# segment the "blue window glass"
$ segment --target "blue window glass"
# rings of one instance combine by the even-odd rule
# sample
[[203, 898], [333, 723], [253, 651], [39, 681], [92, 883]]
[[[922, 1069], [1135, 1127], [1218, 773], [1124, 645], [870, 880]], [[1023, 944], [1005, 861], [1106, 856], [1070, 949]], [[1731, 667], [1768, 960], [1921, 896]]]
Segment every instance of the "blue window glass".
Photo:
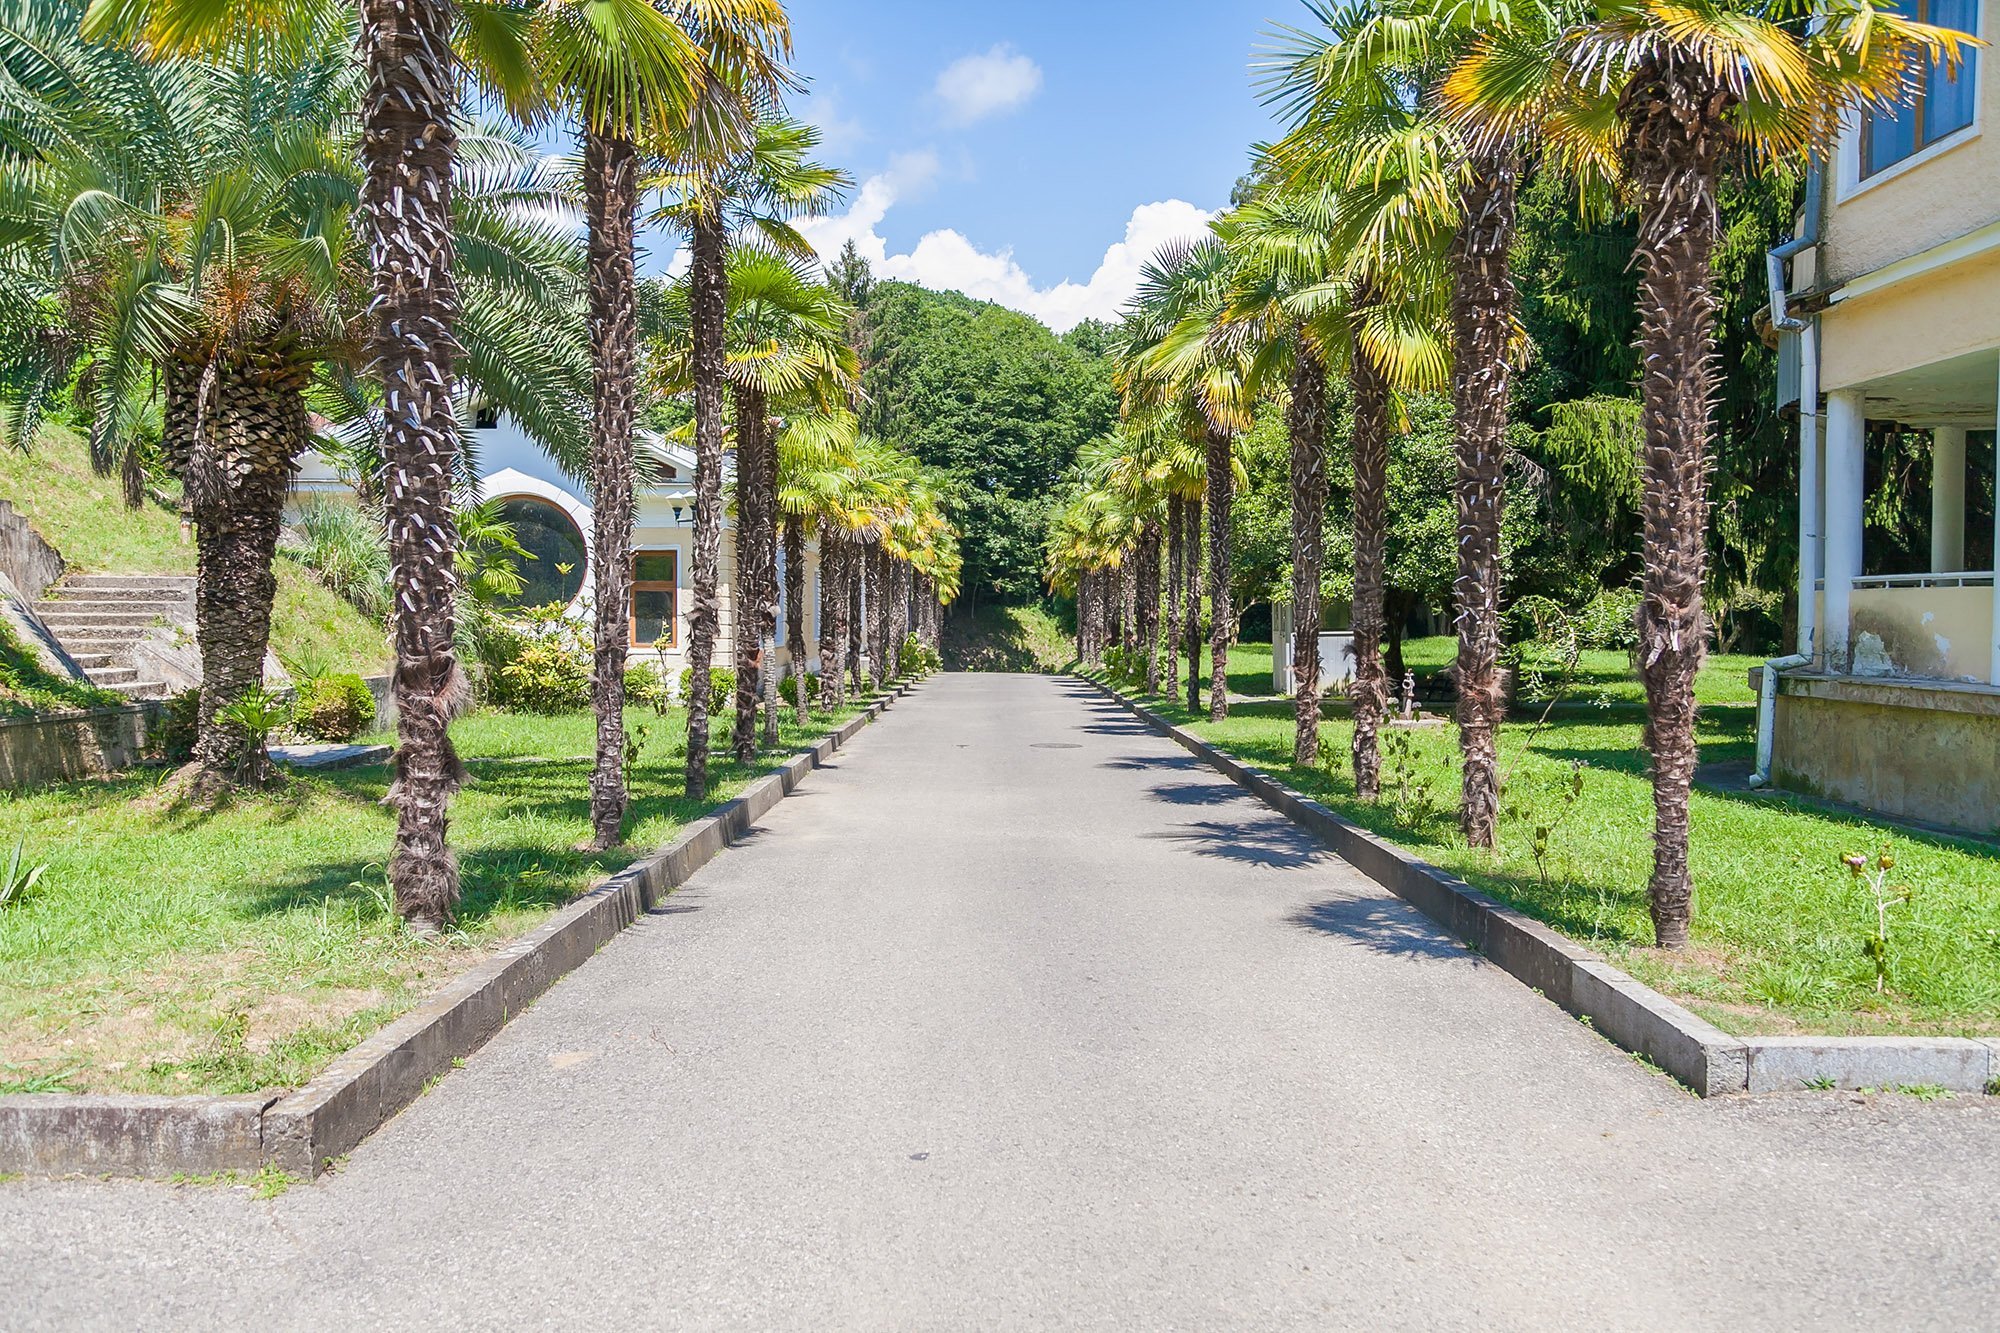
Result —
[[[1976, 55], [1967, 50], [1955, 70], [1940, 60], [1926, 60], [1912, 101], [1890, 110], [1872, 109], [1864, 114], [1859, 171], [1864, 180], [1973, 123], [1976, 94]], [[1972, 34], [1976, 29], [1978, 0], [1893, 0], [1887, 9], [1938, 26]]]

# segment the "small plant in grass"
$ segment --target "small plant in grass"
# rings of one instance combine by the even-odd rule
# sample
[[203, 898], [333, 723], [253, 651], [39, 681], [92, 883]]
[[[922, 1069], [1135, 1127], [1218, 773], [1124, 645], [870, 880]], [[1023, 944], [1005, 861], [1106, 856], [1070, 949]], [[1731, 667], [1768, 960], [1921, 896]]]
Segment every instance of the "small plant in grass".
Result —
[[1431, 783], [1418, 764], [1411, 735], [1406, 731], [1392, 731], [1381, 741], [1381, 749], [1388, 764], [1387, 785], [1393, 793], [1392, 802], [1398, 821], [1407, 826], [1418, 826], [1428, 821], [1435, 810], [1435, 799]]
[[1874, 965], [1877, 995], [1885, 992], [1890, 943], [1889, 920], [1891, 910], [1910, 901], [1915, 891], [1906, 885], [1890, 885], [1889, 876], [1896, 863], [1888, 848], [1884, 847], [1872, 861], [1861, 853], [1849, 853], [1841, 858], [1854, 880], [1862, 886], [1873, 915], [1873, 928], [1864, 941], [1863, 951]]
[[[711, 717], [719, 719], [732, 714], [733, 701], [736, 685], [736, 674], [732, 668], [709, 668], [709, 708]], [[690, 666], [682, 669], [677, 696], [684, 700], [690, 697], [694, 684], [694, 668]]]
[[3, 874], [0, 874], [0, 908], [4, 908], [24, 899], [34, 888], [48, 869], [48, 863], [40, 863], [23, 870], [25, 837], [16, 841]]
[[666, 702], [668, 692], [667, 683], [659, 668], [649, 662], [635, 662], [626, 666], [625, 689], [628, 703], [660, 710]]
[[640, 723], [626, 730], [624, 737], [624, 761], [627, 769], [637, 767], [650, 736], [650, 724]]
[[1546, 887], [1549, 883], [1554, 839], [1573, 813], [1584, 791], [1586, 763], [1575, 759], [1570, 765], [1570, 775], [1560, 797], [1557, 813], [1552, 819], [1534, 824], [1531, 849], [1541, 883]]
[[1952, 1099], [1953, 1095], [1949, 1089], [1937, 1084], [1904, 1084], [1895, 1089], [1902, 1094], [1926, 1102]]
[[294, 1185], [300, 1183], [299, 1178], [270, 1163], [265, 1163], [249, 1180], [253, 1196], [260, 1200], [274, 1199], [282, 1195]]
[[268, 754], [269, 738], [290, 721], [291, 712], [284, 700], [272, 691], [259, 686], [246, 691], [219, 711], [220, 720], [242, 731], [242, 745], [236, 760], [235, 775], [238, 782], [252, 786], [264, 786], [276, 776]]

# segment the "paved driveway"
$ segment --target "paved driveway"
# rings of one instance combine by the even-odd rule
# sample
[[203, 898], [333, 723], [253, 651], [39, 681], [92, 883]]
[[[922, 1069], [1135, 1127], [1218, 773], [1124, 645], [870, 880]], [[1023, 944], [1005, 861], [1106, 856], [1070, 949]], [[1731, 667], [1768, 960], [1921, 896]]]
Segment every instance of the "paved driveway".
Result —
[[943, 676], [903, 702], [659, 912], [605, 949], [321, 1182], [263, 1204], [239, 1191], [96, 1182], [0, 1185], [0, 1327], [1099, 1328], [1611, 1328], [1992, 1326], [2000, 1309], [2000, 1114], [1977, 1098], [1933, 1105], [1817, 1094], [1701, 1103], [1637, 1064], [1359, 878], [1312, 840], [1077, 683], [1034, 676]]

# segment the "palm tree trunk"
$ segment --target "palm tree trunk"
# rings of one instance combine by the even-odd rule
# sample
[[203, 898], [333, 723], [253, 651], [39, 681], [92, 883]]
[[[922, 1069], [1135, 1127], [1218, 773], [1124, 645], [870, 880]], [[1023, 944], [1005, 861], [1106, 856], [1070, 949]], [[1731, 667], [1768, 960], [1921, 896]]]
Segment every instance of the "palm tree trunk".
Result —
[[774, 583], [771, 512], [765, 488], [766, 475], [765, 454], [772, 449], [765, 396], [753, 388], [737, 387], [733, 390], [737, 432], [734, 600], [735, 677], [733, 747], [737, 761], [748, 765], [756, 759], [767, 591]]
[[908, 634], [910, 568], [907, 563], [892, 556], [888, 557], [885, 582], [888, 586], [888, 604], [887, 650], [889, 657], [889, 671], [892, 679], [901, 678], [901, 650]]
[[820, 695], [823, 710], [844, 706], [845, 692], [842, 665], [845, 637], [844, 625], [846, 600], [841, 581], [842, 559], [840, 544], [835, 541], [831, 526], [822, 520], [818, 526], [819, 572], [819, 637]]
[[592, 473], [594, 542], [592, 556], [595, 632], [592, 701], [596, 719], [596, 754], [589, 795], [594, 849], [603, 850], [619, 843], [627, 800], [624, 770], [624, 715], [632, 534], [635, 507], [633, 433], [636, 402], [637, 344], [635, 273], [635, 224], [638, 195], [638, 153], [630, 140], [587, 131], [583, 137], [589, 260], [589, 326], [593, 367]]
[[234, 357], [210, 364], [175, 366], [168, 371], [166, 439], [176, 470], [183, 480], [197, 535], [196, 627], [203, 672], [192, 761], [178, 778], [192, 797], [204, 801], [238, 781], [258, 786], [277, 777], [261, 754], [249, 755], [249, 735], [219, 715], [230, 703], [262, 685], [276, 585], [272, 566], [294, 460], [306, 445], [305, 371], [295, 365], [247, 363]]
[[1182, 515], [1183, 501], [1177, 496], [1168, 496], [1166, 524], [1165, 695], [1169, 700], [1179, 699], [1179, 664], [1182, 617], [1183, 522]]
[[1150, 695], [1157, 695], [1161, 684], [1160, 637], [1160, 573], [1162, 536], [1159, 521], [1149, 519], [1141, 528], [1136, 565], [1137, 591], [1136, 621], [1139, 638], [1145, 652], [1145, 690]]
[[844, 652], [847, 670], [851, 675], [853, 692], [858, 697], [866, 695], [866, 682], [862, 671], [863, 645], [867, 635], [867, 615], [871, 605], [867, 602], [866, 573], [869, 561], [869, 547], [858, 543], [850, 548], [846, 558], [847, 572], [848, 627]]
[[1463, 759], [1460, 822], [1469, 846], [1489, 848], [1495, 844], [1499, 805], [1497, 733], [1505, 712], [1499, 665], [1500, 635], [1501, 534], [1505, 491], [1506, 428], [1510, 402], [1509, 341], [1512, 335], [1515, 290], [1508, 257], [1515, 234], [1518, 158], [1510, 149], [1474, 155], [1461, 191], [1462, 220], [1452, 242], [1458, 568], [1454, 588], [1458, 636], [1456, 675], [1457, 711]]
[[795, 720], [802, 728], [810, 722], [810, 678], [807, 668], [805, 625], [806, 603], [806, 553], [802, 517], [788, 514], [784, 519], [786, 638], [791, 673], [795, 687]]
[[867, 555], [865, 594], [866, 608], [866, 653], [871, 687], [878, 692], [886, 688], [889, 681], [886, 646], [889, 609], [887, 586], [887, 557], [878, 543], [869, 547]]
[[419, 932], [435, 932], [450, 920], [459, 895], [459, 870], [447, 844], [449, 803], [464, 774], [449, 740], [448, 723], [470, 697], [466, 679], [453, 653], [456, 530], [452, 505], [459, 443], [453, 391], [458, 305], [451, 220], [459, 83], [452, 43], [456, 7], [447, 0], [360, 0], [360, 47], [368, 83], [363, 110], [361, 211], [374, 282], [372, 351], [383, 390], [384, 513], [391, 558], [398, 723], [397, 774], [386, 799], [397, 810], [398, 828], [388, 872], [399, 913]]
[[1228, 430], [1210, 426], [1207, 437], [1207, 476], [1211, 669], [1209, 711], [1211, 722], [1222, 722], [1227, 716], [1227, 680], [1228, 650], [1234, 626], [1230, 581], [1232, 571], [1231, 522], [1233, 506], [1233, 437]]
[[1184, 531], [1183, 544], [1186, 616], [1185, 643], [1187, 669], [1186, 706], [1191, 715], [1199, 709], [1199, 670], [1201, 641], [1200, 628], [1201, 608], [1200, 599], [1201, 565], [1202, 500], [1194, 499], [1183, 502]]
[[1732, 139], [1725, 119], [1734, 101], [1702, 64], [1689, 60], [1662, 63], [1642, 62], [1621, 98], [1620, 113], [1629, 130], [1624, 159], [1642, 199], [1638, 235], [1642, 432], [1643, 596], [1638, 615], [1639, 667], [1649, 703], [1646, 742], [1652, 758], [1655, 826], [1651, 911], [1659, 948], [1685, 949], [1691, 926], [1693, 885], [1689, 857], [1689, 793], [1697, 758], [1694, 681], [1704, 659], [1708, 626], [1703, 605], [1706, 546], [1708, 457], [1718, 302], [1711, 265], [1720, 230], [1714, 186]]
[[1381, 652], [1385, 572], [1386, 494], [1388, 455], [1388, 384], [1381, 368], [1356, 340], [1350, 373], [1352, 408], [1354, 590], [1352, 616], [1354, 675], [1352, 690], [1352, 754], [1357, 795], [1372, 800], [1379, 794], [1380, 764], [1378, 733], [1387, 707]]
[[1295, 718], [1294, 762], [1303, 766], [1315, 763], [1318, 758], [1320, 710], [1320, 666], [1318, 653], [1324, 513], [1328, 489], [1324, 449], [1326, 375], [1324, 368], [1310, 348], [1302, 348], [1292, 378], [1289, 414], [1291, 502], [1293, 640], [1292, 650]]
[[695, 455], [694, 529], [688, 660], [693, 684], [685, 701], [688, 717], [686, 792], [694, 800], [707, 796], [710, 753], [708, 682], [719, 620], [718, 589], [721, 534], [723, 524], [722, 473], [725, 427], [724, 415], [727, 281], [726, 266], [727, 241], [720, 218], [702, 217], [691, 228], [691, 258]]

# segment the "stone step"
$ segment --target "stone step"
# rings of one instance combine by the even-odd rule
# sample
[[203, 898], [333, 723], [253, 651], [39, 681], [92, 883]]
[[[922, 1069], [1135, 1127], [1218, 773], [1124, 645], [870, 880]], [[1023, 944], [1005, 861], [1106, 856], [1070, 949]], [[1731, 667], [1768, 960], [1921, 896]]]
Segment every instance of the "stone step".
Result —
[[106, 666], [85, 668], [85, 674], [93, 684], [103, 687], [111, 687], [130, 684], [138, 682], [138, 671], [135, 666]]
[[185, 606], [191, 604], [191, 595], [171, 590], [75, 589], [59, 586], [40, 604], [59, 607], [120, 607]]
[[153, 699], [166, 697], [169, 691], [165, 682], [157, 680], [137, 680], [130, 682], [105, 685], [107, 688], [135, 699]]
[[71, 654], [71, 658], [79, 667], [88, 672], [95, 668], [111, 667], [120, 660], [120, 655], [107, 652], [83, 652]]
[[128, 646], [143, 638], [151, 622], [114, 625], [80, 625], [67, 627], [52, 625], [48, 627], [67, 651], [103, 652], [112, 651], [118, 646]]
[[66, 627], [107, 626], [125, 626], [148, 627], [168, 618], [165, 608], [78, 608], [66, 603], [37, 603], [36, 614], [51, 630], [60, 634]]
[[77, 588], [150, 589], [177, 589], [191, 591], [197, 582], [193, 576], [179, 575], [111, 574], [72, 574], [63, 579], [60, 586]]

